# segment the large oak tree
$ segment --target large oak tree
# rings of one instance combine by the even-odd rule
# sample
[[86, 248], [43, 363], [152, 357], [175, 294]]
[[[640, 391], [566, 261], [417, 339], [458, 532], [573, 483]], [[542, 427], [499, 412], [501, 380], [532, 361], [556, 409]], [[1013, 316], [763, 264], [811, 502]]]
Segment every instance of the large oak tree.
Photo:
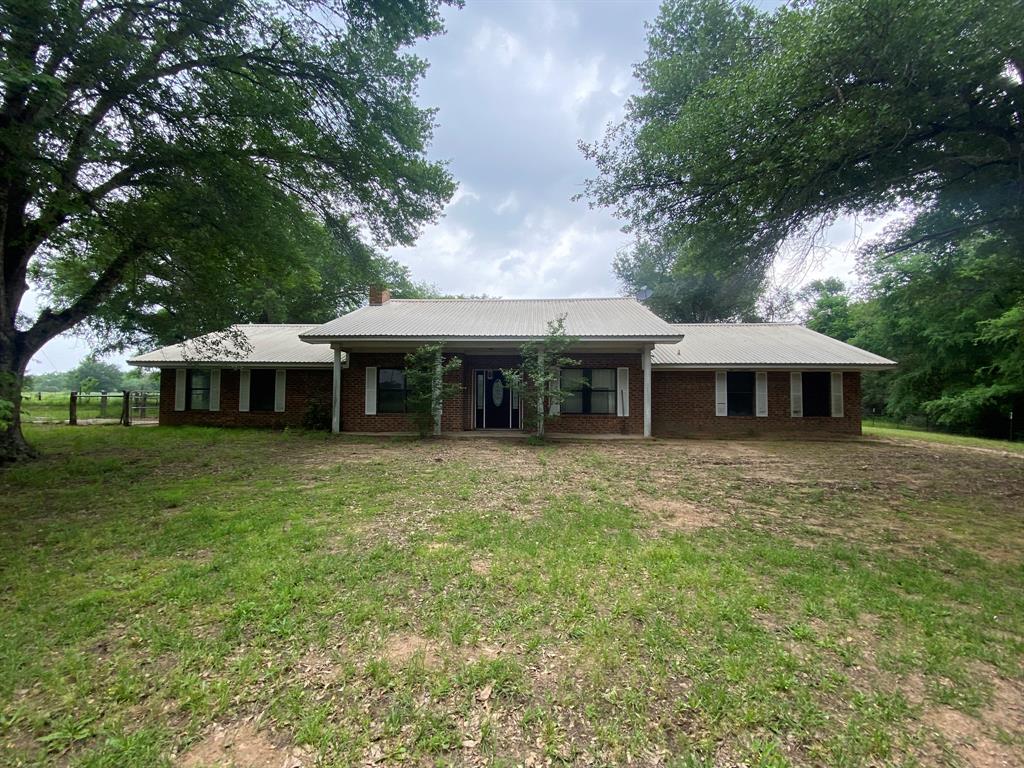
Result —
[[[3, 0], [0, 12], [0, 395], [11, 411], [0, 434], [0, 461], [28, 454], [19, 423], [20, 390], [27, 362], [46, 341], [93, 316], [117, 324], [120, 310], [166, 312], [158, 298], [186, 294], [189, 284], [225, 300], [248, 272], [289, 275], [294, 254], [323, 245], [315, 241], [329, 224], [365, 233], [381, 244], [411, 243], [421, 223], [433, 218], [454, 191], [445, 167], [425, 159], [434, 116], [414, 103], [415, 88], [427, 65], [408, 51], [416, 40], [442, 31], [437, 0]], [[33, 277], [50, 303], [31, 318], [20, 312]]]
[[690, 242], [688, 250], [704, 253], [705, 266], [747, 272], [767, 269], [784, 242], [818, 232], [838, 217], [854, 213], [881, 214], [902, 206], [958, 212], [930, 219], [934, 226], [916, 228], [913, 240], [892, 240], [890, 250], [995, 231], [1020, 253], [1024, 242], [1024, 17], [1018, 0], [828, 0], [792, 4], [769, 14], [723, 0], [666, 0], [649, 32], [647, 57], [636, 69], [641, 89], [628, 103], [626, 117], [597, 144], [583, 147], [600, 172], [585, 189], [592, 203], [613, 207], [643, 240]]

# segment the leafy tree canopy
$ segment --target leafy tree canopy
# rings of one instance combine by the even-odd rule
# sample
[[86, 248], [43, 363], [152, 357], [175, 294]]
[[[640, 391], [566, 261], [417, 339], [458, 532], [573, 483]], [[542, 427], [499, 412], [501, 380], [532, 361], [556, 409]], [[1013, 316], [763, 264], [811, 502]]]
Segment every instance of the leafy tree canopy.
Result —
[[701, 265], [700, 259], [685, 244], [676, 248], [648, 241], [642, 241], [618, 254], [613, 264], [615, 274], [628, 293], [643, 297], [646, 305], [665, 320], [678, 323], [749, 319], [756, 314], [756, 304], [766, 282], [763, 272], [727, 271]]
[[[95, 0], [84, 4], [55, 0], [10, 0], [0, 10], [0, 242], [0, 400], [17, 403], [26, 364], [44, 342], [90, 317], [120, 342], [137, 324], [152, 338], [182, 335], [203, 322], [184, 317], [184, 298], [200, 317], [239, 310], [288, 317], [287, 305], [344, 303], [330, 270], [350, 271], [363, 255], [353, 241], [358, 230], [381, 244], [412, 243], [420, 225], [436, 216], [454, 188], [445, 166], [426, 160], [434, 113], [415, 104], [415, 88], [427, 65], [408, 50], [416, 40], [441, 32], [439, 0], [228, 0]], [[0, 436], [0, 460], [27, 453], [15, 412]], [[52, 302], [32, 319], [18, 314], [31, 277]], [[317, 250], [327, 242], [340, 264]]]
[[[1024, 191], [1020, 149], [1024, 142], [1024, 18], [1017, 0], [831, 0], [786, 6], [770, 14], [722, 0], [666, 0], [649, 33], [647, 58], [635, 69], [642, 89], [628, 104], [625, 120], [584, 152], [595, 161], [600, 175], [587, 183], [585, 194], [596, 204], [611, 206], [644, 238], [674, 236], [691, 241], [709, 266], [765, 270], [784, 241], [813, 233], [842, 215], [857, 212], [878, 214], [907, 203], [926, 209], [944, 206], [960, 214], [921, 222], [921, 241], [953, 239], [980, 229], [997, 230], [1021, 247]], [[890, 243], [890, 247], [905, 247], [911, 240]]]

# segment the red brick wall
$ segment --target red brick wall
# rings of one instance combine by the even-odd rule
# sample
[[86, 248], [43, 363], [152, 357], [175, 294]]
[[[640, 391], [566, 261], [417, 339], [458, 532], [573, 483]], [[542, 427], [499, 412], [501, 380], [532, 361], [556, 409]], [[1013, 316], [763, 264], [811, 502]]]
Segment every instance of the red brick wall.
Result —
[[330, 412], [332, 393], [332, 371], [322, 369], [287, 369], [285, 389], [285, 412], [242, 412], [238, 411], [239, 397], [239, 370], [224, 368], [221, 372], [220, 411], [175, 411], [175, 369], [161, 369], [159, 424], [164, 425], [198, 425], [284, 428], [301, 426], [308, 407], [314, 402], [325, 406]]
[[[643, 383], [640, 353], [609, 355], [577, 354], [572, 357], [581, 361], [581, 367], [630, 367], [630, 416], [566, 414], [550, 421], [547, 426], [550, 432], [602, 434], [612, 433], [643, 434]], [[367, 432], [413, 432], [412, 419], [406, 414], [365, 415], [365, 370], [367, 366], [386, 367], [404, 367], [404, 353], [356, 353], [351, 354], [349, 368], [343, 372], [342, 393], [342, 431]], [[510, 368], [519, 364], [518, 356], [456, 355], [463, 359], [462, 370], [449, 374], [448, 380], [462, 383], [462, 391], [444, 403], [442, 411], [442, 431], [473, 430], [472, 372], [476, 369], [493, 369]]]
[[861, 434], [861, 378], [859, 372], [845, 372], [843, 377], [844, 417], [790, 417], [790, 371], [768, 371], [768, 417], [719, 417], [715, 415], [715, 371], [656, 370], [652, 374], [652, 431], [655, 436], [744, 435], [786, 433], [828, 433]]
[[578, 367], [589, 368], [608, 368], [629, 367], [629, 417], [621, 417], [611, 414], [562, 414], [548, 422], [547, 429], [550, 433], [579, 434], [624, 434], [643, 435], [643, 372], [640, 352], [631, 354], [569, 354], [573, 359], [581, 361]]
[[[414, 432], [415, 428], [410, 414], [384, 414], [366, 415], [365, 410], [365, 371], [368, 366], [392, 368], [405, 368], [404, 353], [357, 353], [350, 353], [348, 368], [343, 370], [342, 385], [342, 430], [349, 432]], [[442, 409], [442, 431], [459, 431], [464, 429], [464, 392], [444, 402]], [[461, 371], [455, 371], [446, 376], [446, 381], [464, 383]]]

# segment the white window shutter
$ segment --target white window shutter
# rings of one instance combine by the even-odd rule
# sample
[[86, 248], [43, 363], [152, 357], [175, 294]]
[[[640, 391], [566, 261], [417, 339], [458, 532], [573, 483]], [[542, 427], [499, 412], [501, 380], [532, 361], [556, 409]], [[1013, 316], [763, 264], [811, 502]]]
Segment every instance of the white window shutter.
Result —
[[248, 412], [250, 409], [250, 379], [251, 371], [247, 368], [240, 369], [239, 382], [239, 412]]
[[802, 417], [802, 372], [791, 372], [791, 417]]
[[844, 413], [843, 380], [843, 372], [831, 372], [831, 415], [834, 417], [843, 417]]
[[284, 412], [286, 403], [286, 369], [276, 369], [275, 374], [275, 398], [274, 407], [276, 412]]
[[619, 367], [617, 370], [617, 415], [621, 417], [629, 417], [629, 367]]
[[755, 412], [757, 417], [768, 417], [768, 377], [767, 372], [756, 372], [756, 408]]
[[376, 415], [377, 411], [377, 367], [373, 366], [368, 366], [365, 370], [365, 415]]
[[[557, 398], [551, 397], [549, 405], [549, 415], [554, 416], [558, 416], [560, 413], [560, 402]], [[560, 389], [560, 368], [554, 368], [554, 378], [551, 383], [551, 391], [553, 392]]]
[[220, 405], [221, 371], [222, 369], [212, 369], [210, 376], [210, 383], [209, 406], [209, 411], [220, 411]]
[[715, 376], [715, 410], [716, 416], [727, 416], [728, 412], [727, 389], [727, 371], [716, 371]]
[[174, 411], [184, 411], [186, 403], [187, 375], [187, 369], [181, 368], [175, 369], [175, 398]]

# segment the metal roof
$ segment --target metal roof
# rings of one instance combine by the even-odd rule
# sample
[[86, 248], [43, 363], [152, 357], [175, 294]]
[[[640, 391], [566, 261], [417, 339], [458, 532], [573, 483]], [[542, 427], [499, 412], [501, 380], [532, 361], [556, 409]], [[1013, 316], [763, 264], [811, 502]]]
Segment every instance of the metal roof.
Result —
[[681, 336], [676, 329], [633, 298], [584, 298], [531, 300], [487, 299], [390, 300], [380, 305], [364, 307], [302, 333], [303, 339], [316, 343], [345, 339], [473, 339], [480, 338], [521, 339], [539, 338], [545, 335], [548, 322], [564, 315], [566, 334], [584, 339], [622, 339], [673, 340]]
[[780, 324], [723, 323], [719, 324], [677, 324], [673, 326], [685, 336], [680, 343], [655, 345], [652, 355], [652, 366], [690, 368], [731, 367], [821, 367], [873, 369], [895, 367], [895, 362], [795, 324]]
[[130, 359], [129, 364], [149, 367], [221, 364], [232, 367], [284, 364], [303, 366], [332, 366], [333, 354], [329, 347], [311, 345], [300, 340], [299, 333], [313, 326], [305, 324], [237, 324], [224, 331], [211, 333], [178, 344], [170, 345]]

